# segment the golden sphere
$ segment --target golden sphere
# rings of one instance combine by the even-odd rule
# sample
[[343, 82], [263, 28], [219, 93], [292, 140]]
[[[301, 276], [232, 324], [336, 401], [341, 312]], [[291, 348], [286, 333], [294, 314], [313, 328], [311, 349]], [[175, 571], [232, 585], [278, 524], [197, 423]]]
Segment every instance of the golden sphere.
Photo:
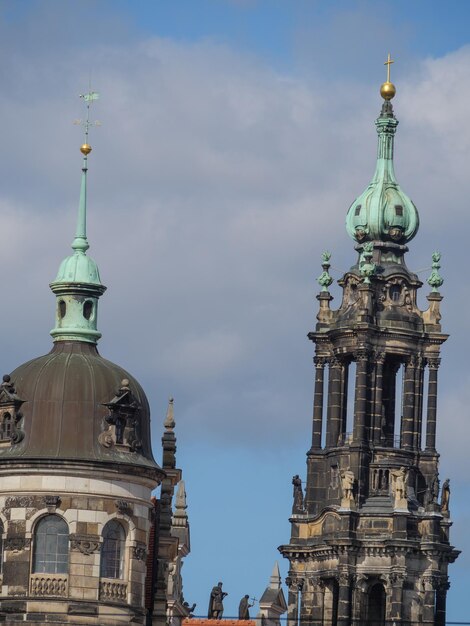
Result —
[[80, 147], [80, 151], [86, 156], [92, 151], [92, 147], [89, 144], [85, 143]]
[[396, 93], [396, 89], [394, 84], [388, 81], [387, 81], [381, 85], [380, 92], [381, 96], [386, 100], [390, 100], [394, 97]]

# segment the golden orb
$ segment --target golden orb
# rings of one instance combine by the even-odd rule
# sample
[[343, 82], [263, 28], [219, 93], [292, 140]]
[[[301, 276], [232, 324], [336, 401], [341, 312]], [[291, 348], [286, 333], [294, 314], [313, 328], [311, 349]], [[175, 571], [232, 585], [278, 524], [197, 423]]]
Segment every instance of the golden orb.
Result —
[[383, 99], [387, 100], [391, 100], [395, 95], [396, 93], [396, 89], [394, 84], [388, 81], [387, 81], [381, 85], [380, 89], [380, 93]]
[[92, 151], [92, 147], [89, 144], [85, 143], [80, 147], [80, 151], [86, 156]]

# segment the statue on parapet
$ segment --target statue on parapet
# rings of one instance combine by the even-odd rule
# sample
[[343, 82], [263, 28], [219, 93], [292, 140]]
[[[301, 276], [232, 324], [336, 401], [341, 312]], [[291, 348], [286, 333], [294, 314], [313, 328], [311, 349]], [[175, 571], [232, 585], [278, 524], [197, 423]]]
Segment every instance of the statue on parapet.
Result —
[[222, 591], [223, 582], [218, 582], [217, 586], [213, 587], [210, 596], [208, 612], [208, 619], [222, 619], [224, 609], [223, 604], [223, 600], [228, 594]]
[[239, 604], [239, 609], [238, 616], [239, 620], [249, 620], [250, 618], [249, 610], [253, 605], [254, 607], [254, 602], [250, 604], [250, 599], [248, 594], [246, 594], [241, 600]]
[[449, 510], [450, 498], [450, 479], [446, 479], [443, 484], [442, 486], [441, 497], [441, 511], [444, 512], [448, 512]]
[[304, 508], [304, 500], [302, 486], [302, 482], [298, 474], [292, 477], [293, 493], [293, 504], [292, 513], [299, 513], [303, 512]]

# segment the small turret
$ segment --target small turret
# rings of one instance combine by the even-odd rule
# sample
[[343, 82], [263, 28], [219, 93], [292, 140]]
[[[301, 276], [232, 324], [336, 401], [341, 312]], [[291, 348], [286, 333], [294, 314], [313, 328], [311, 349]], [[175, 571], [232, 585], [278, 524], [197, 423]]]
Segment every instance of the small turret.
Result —
[[85, 142], [80, 148], [83, 158], [80, 197], [78, 212], [76, 233], [72, 246], [74, 253], [62, 261], [56, 279], [50, 284], [50, 288], [57, 297], [56, 320], [55, 328], [51, 332], [54, 341], [82, 341], [95, 344], [102, 335], [97, 329], [98, 300], [107, 288], [101, 283], [98, 267], [95, 261], [86, 254], [89, 247], [86, 232], [87, 202], [87, 185], [88, 157], [92, 149], [88, 142], [88, 135], [90, 124], [89, 117], [90, 103], [98, 98], [97, 92], [91, 92], [83, 96], [87, 106], [87, 117], [85, 123]]

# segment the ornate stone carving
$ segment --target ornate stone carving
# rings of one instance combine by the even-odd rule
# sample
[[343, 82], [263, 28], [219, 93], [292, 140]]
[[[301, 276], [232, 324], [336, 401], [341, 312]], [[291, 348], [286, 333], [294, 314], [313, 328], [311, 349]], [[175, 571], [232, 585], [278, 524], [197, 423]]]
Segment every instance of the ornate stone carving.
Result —
[[30, 587], [32, 595], [44, 597], [65, 597], [67, 594], [67, 577], [59, 575], [47, 575], [49, 574], [39, 575], [36, 574], [31, 576], [31, 582]]
[[304, 510], [304, 500], [302, 486], [302, 482], [299, 475], [295, 475], [292, 479], [293, 491], [293, 503], [292, 512], [293, 514], [302, 513]]
[[6, 498], [5, 505], [6, 508], [22, 508], [31, 507], [33, 503], [33, 498], [30, 496], [10, 496]]
[[86, 555], [90, 555], [100, 550], [101, 546], [100, 542], [100, 538], [96, 535], [91, 535], [71, 534], [70, 539], [71, 550], [78, 551]]
[[142, 446], [140, 434], [140, 405], [129, 387], [130, 383], [128, 379], [123, 379], [120, 387], [111, 401], [103, 404], [109, 409], [109, 414], [105, 419], [105, 428], [98, 438], [100, 443], [106, 447], [118, 446], [129, 451], [138, 451]]
[[56, 495], [46, 495], [43, 499], [44, 504], [47, 509], [51, 512], [55, 512], [56, 508], [60, 505], [61, 501], [60, 497]]
[[125, 500], [118, 499], [115, 502], [116, 507], [119, 513], [123, 515], [132, 515], [133, 513], [133, 509], [131, 503]]
[[4, 375], [2, 383], [0, 385], [0, 443], [6, 442], [12, 444], [17, 444], [23, 440], [24, 436], [24, 431], [21, 427], [23, 415], [20, 409], [24, 401], [19, 398], [9, 375]]
[[100, 584], [100, 600], [105, 600], [117, 602], [127, 602], [127, 583], [116, 582], [115, 580], [111, 580], [101, 579]]
[[133, 547], [133, 557], [137, 560], [141, 561], [145, 561], [147, 557], [147, 550], [145, 545], [143, 544], [139, 544]]
[[29, 549], [31, 545], [31, 539], [19, 536], [13, 537], [6, 537], [4, 544], [4, 549], [8, 551], [16, 552], [20, 552], [26, 549]]

